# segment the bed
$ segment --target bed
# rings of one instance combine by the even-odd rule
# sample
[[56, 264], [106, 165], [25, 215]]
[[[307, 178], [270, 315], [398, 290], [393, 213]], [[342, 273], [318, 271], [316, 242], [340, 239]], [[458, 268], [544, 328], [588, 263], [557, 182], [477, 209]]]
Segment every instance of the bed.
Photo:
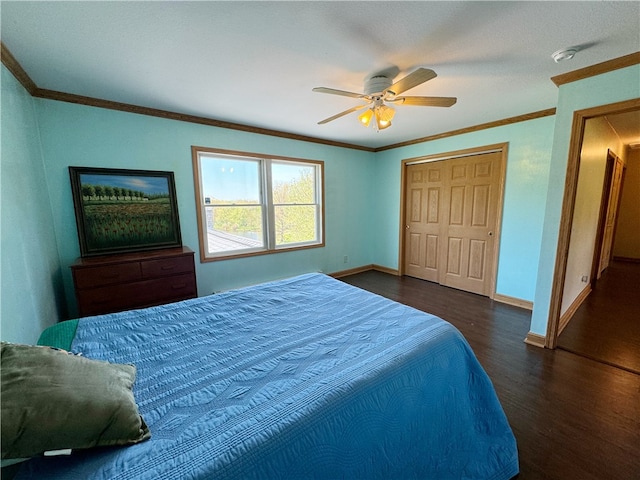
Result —
[[314, 273], [157, 307], [86, 318], [52, 327], [40, 341], [62, 347], [70, 340], [69, 349], [91, 359], [135, 365], [137, 371], [133, 391], [139, 411], [151, 433], [151, 438], [129, 446], [77, 450], [67, 456], [33, 458], [23, 464], [16, 477], [20, 479], [386, 479], [510, 479], [519, 473], [516, 442], [490, 380], [461, 334], [449, 322], [349, 285], [325, 275]]

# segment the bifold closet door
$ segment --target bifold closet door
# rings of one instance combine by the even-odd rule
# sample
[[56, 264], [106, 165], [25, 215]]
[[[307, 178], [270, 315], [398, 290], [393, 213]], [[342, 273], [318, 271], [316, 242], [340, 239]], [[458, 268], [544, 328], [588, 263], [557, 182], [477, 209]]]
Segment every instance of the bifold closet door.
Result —
[[405, 227], [405, 274], [482, 295], [490, 295], [493, 280], [491, 276], [494, 259], [499, 191], [501, 151], [429, 163], [409, 165], [406, 172]]

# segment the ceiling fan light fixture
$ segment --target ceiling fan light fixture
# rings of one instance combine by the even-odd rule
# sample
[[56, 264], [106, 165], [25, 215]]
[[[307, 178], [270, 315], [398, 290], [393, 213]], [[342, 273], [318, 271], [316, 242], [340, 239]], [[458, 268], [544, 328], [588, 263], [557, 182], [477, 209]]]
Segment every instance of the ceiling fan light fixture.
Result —
[[376, 119], [376, 125], [378, 130], [382, 130], [387, 128], [391, 126], [391, 121], [389, 120], [384, 120], [378, 117]]
[[371, 124], [370, 123], [374, 116], [374, 112], [373, 109], [369, 108], [363, 113], [358, 116], [359, 121], [366, 127], [367, 127]]
[[378, 107], [376, 113], [377, 118], [381, 121], [390, 123], [390, 122], [393, 118], [395, 114], [395, 110], [394, 109], [383, 104]]
[[379, 100], [374, 105], [358, 116], [358, 120], [366, 127], [370, 125], [373, 119], [377, 130], [382, 130], [391, 126], [391, 121], [395, 114], [395, 110], [385, 105]]

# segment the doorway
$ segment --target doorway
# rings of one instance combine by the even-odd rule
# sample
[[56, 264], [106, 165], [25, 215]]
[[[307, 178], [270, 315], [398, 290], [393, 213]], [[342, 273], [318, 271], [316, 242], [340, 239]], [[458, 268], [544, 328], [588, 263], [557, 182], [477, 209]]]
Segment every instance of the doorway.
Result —
[[506, 144], [500, 144], [444, 154], [404, 160], [402, 167], [401, 251], [401, 274], [403, 274], [492, 298], [495, 294], [495, 284], [500, 217], [506, 158]]
[[[640, 148], [627, 148], [625, 154], [625, 164], [609, 150], [607, 157], [607, 164], [599, 226], [600, 237], [596, 244], [592, 273], [591, 292], [577, 309], [569, 322], [558, 337], [557, 348], [640, 375], [640, 159]], [[640, 130], [640, 121], [636, 122]]]
[[[560, 223], [560, 229], [556, 262], [551, 297], [550, 313], [545, 341], [545, 348], [557, 348], [558, 340], [562, 327], [568, 323], [560, 321], [563, 311], [563, 296], [567, 274], [567, 263], [569, 255], [569, 245], [574, 218], [574, 213], [576, 206], [576, 195], [581, 159], [581, 152], [585, 131], [585, 126], [588, 120], [625, 114], [640, 112], [640, 99], [634, 99], [618, 103], [574, 112], [574, 118], [567, 169], [567, 174]], [[634, 133], [638, 131], [638, 125], [633, 127]]]

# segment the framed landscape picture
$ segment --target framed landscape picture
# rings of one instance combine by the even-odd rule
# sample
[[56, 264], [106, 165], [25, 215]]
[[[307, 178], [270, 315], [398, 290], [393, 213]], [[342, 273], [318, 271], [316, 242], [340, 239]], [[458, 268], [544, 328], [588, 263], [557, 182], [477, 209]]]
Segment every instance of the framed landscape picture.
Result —
[[77, 167], [70, 167], [69, 169], [81, 255], [82, 257], [182, 246], [173, 172]]

